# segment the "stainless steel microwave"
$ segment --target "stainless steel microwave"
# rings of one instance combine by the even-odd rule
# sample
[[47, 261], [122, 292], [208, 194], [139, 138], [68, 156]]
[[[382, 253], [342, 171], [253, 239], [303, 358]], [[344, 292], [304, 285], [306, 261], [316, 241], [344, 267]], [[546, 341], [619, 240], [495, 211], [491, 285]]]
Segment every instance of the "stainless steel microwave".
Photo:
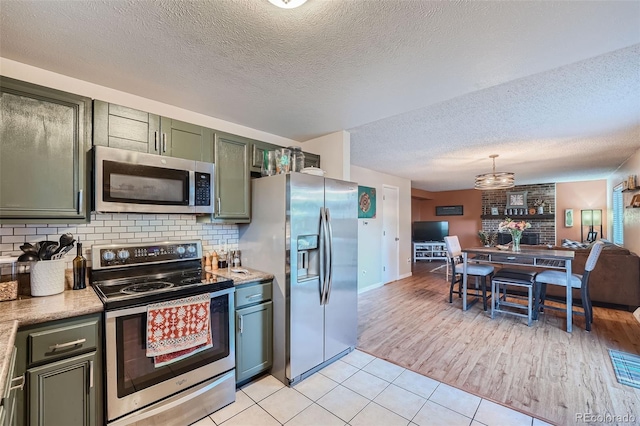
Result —
[[94, 209], [98, 212], [174, 213], [213, 214], [214, 164], [196, 161], [99, 146], [94, 146]]

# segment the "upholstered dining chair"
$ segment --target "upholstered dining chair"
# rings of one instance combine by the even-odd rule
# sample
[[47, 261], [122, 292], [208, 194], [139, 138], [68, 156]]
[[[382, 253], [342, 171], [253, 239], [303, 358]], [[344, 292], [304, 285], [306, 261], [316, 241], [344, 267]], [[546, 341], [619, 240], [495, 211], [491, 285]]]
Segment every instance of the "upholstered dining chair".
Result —
[[[457, 236], [448, 236], [444, 238], [446, 245], [451, 266], [452, 267], [449, 297], [449, 303], [453, 303], [453, 293], [458, 294], [459, 297], [462, 297], [463, 266], [462, 261], [462, 250]], [[487, 277], [492, 277], [494, 270], [494, 266], [483, 264], [475, 264], [468, 261], [467, 268], [467, 276], [475, 276], [477, 289], [479, 287], [482, 293], [483, 307], [487, 312]], [[454, 290], [455, 284], [458, 284], [458, 291]], [[479, 277], [481, 281], [479, 285], [478, 281]]]
[[[592, 305], [589, 293], [589, 277], [591, 272], [595, 267], [604, 246], [603, 241], [598, 241], [592, 245], [590, 252], [585, 265], [585, 270], [584, 274], [572, 274], [570, 286], [573, 288], [579, 288], [581, 292], [581, 301], [583, 312], [577, 311], [572, 311], [572, 314], [585, 315], [586, 330], [591, 332], [591, 324], [593, 321]], [[563, 271], [547, 270], [537, 274], [535, 282], [536, 294], [535, 300], [536, 306], [534, 314], [536, 320], [539, 313], [545, 308], [550, 309], [561, 310], [556, 307], [545, 305], [546, 285], [549, 284], [567, 287], [567, 274]]]

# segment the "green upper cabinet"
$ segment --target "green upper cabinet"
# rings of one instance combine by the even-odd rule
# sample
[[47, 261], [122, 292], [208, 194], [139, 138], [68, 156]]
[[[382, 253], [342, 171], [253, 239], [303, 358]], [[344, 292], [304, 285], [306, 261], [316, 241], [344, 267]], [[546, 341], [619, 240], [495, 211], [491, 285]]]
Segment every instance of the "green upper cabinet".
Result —
[[73, 223], [86, 222], [88, 218], [88, 195], [87, 151], [90, 147], [92, 106], [91, 99], [72, 94], [0, 76], [0, 222]]
[[173, 119], [162, 117], [161, 120], [162, 145], [163, 150], [161, 155], [168, 155], [175, 157], [200, 161], [213, 162], [213, 157], [211, 148], [213, 140], [213, 131], [210, 129]]
[[93, 144], [135, 151], [182, 158], [191, 160], [212, 162], [212, 149], [213, 133], [210, 129], [173, 119], [118, 105], [96, 100], [94, 104], [94, 133]]
[[249, 148], [250, 140], [238, 136], [216, 132], [214, 145], [215, 163], [215, 204], [213, 220], [237, 223], [250, 223], [250, 187], [249, 164]]

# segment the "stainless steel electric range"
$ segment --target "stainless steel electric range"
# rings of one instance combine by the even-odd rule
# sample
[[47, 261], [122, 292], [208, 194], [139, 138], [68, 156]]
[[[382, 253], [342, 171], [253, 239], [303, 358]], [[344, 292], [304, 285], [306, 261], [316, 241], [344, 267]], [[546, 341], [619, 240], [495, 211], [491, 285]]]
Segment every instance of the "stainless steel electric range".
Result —
[[[105, 306], [106, 423], [110, 425], [144, 424], [182, 425], [191, 423], [234, 401], [235, 391], [234, 290], [233, 281], [203, 271], [201, 263], [202, 247], [200, 240], [188, 241], [135, 244], [92, 245], [92, 285]], [[147, 306], [152, 303], [176, 300], [206, 293], [210, 295], [210, 323], [212, 347], [168, 365], [156, 367], [152, 358], [146, 356]]]

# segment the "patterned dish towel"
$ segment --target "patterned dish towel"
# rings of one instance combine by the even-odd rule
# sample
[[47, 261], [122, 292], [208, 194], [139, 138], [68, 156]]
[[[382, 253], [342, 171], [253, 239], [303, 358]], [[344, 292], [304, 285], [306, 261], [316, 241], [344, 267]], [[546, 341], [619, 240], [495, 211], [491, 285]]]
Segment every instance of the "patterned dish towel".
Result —
[[147, 344], [146, 353], [147, 357], [153, 357], [156, 368], [185, 358], [213, 346], [210, 327], [210, 294], [201, 295], [153, 304], [147, 306]]

